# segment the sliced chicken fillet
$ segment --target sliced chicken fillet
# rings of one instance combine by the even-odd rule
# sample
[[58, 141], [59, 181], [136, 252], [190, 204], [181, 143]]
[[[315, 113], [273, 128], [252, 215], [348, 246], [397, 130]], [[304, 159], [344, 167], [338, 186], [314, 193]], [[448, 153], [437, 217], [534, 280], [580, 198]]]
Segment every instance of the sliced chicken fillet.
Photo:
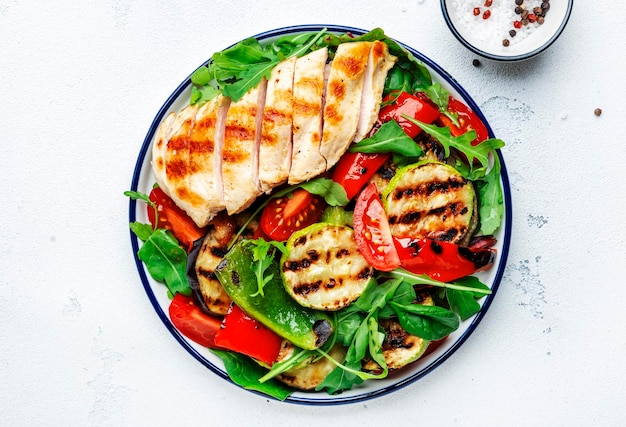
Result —
[[288, 180], [289, 184], [296, 184], [315, 177], [326, 170], [326, 161], [320, 153], [320, 145], [322, 137], [322, 116], [324, 97], [325, 80], [324, 76], [326, 62], [328, 57], [328, 49], [324, 48], [312, 52], [296, 60], [294, 76], [293, 93], [293, 142], [291, 167]]
[[374, 41], [372, 44], [364, 77], [363, 90], [360, 109], [360, 114], [356, 133], [353, 139], [354, 142], [358, 142], [367, 136], [378, 117], [385, 83], [388, 72], [394, 65], [398, 58], [389, 53], [387, 44], [380, 41]]
[[367, 65], [372, 42], [353, 42], [340, 44], [337, 49], [332, 64], [327, 84], [323, 118], [323, 136], [319, 151], [326, 161], [325, 169], [330, 169], [345, 152], [356, 134], [359, 119], [365, 72]]
[[231, 103], [226, 118], [224, 133], [224, 140], [222, 156], [222, 175], [225, 207], [229, 215], [240, 212], [249, 206], [261, 193], [258, 178], [258, 155], [263, 106], [265, 101], [266, 85], [266, 80], [264, 79], [257, 87], [252, 89], [236, 102]]
[[273, 188], [287, 181], [291, 164], [293, 112], [293, 86], [296, 57], [291, 57], [277, 65], [273, 70], [267, 84], [267, 90], [263, 117], [262, 130], [259, 148], [259, 181], [262, 191], [267, 192]]
[[165, 159], [167, 148], [167, 144], [173, 131], [173, 126], [177, 116], [176, 112], [170, 112], [163, 120], [160, 124], [155, 133], [152, 149], [152, 168], [157, 184], [167, 193], [169, 193], [165, 171]]
[[224, 122], [229, 103], [229, 99], [219, 96], [199, 107], [195, 122], [190, 135], [189, 146], [189, 186], [191, 195], [190, 202], [193, 206], [193, 211], [187, 212], [198, 226], [203, 227], [219, 212], [224, 209], [221, 167]]
[[173, 124], [173, 131], [167, 144], [165, 156], [165, 183], [164, 190], [172, 199], [176, 204], [191, 215], [194, 211], [193, 206], [193, 196], [190, 191], [189, 186], [189, 142], [191, 130], [193, 128], [198, 106], [187, 106], [178, 113]]

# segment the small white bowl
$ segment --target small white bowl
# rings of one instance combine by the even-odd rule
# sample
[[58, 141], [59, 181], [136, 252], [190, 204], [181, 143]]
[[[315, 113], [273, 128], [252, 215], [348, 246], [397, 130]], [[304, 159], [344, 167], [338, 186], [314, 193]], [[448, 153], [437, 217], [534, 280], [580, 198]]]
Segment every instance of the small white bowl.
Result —
[[[515, 0], [506, 0], [507, 6], [503, 6], [504, 0], [494, 0], [490, 7], [485, 6], [486, 2], [482, 0], [471, 1], [465, 0], [441, 0], [441, 7], [446, 23], [456, 38], [466, 47], [473, 52], [485, 58], [497, 61], [518, 61], [533, 57], [544, 51], [557, 39], [564, 29], [569, 19], [573, 5], [573, 0], [549, 0], [550, 7], [544, 18], [544, 23], [540, 25], [535, 23], [524, 25], [520, 29], [514, 28], [513, 21], [520, 19], [520, 15], [514, 13]], [[527, 0], [523, 2], [532, 14], [532, 6], [536, 5], [536, 1]], [[487, 19], [483, 19], [484, 11], [489, 11], [490, 15]], [[508, 32], [513, 29], [517, 32], [513, 38]], [[508, 47], [503, 44], [504, 38], [509, 41]], [[474, 8], [478, 8], [478, 15], [473, 15]]]

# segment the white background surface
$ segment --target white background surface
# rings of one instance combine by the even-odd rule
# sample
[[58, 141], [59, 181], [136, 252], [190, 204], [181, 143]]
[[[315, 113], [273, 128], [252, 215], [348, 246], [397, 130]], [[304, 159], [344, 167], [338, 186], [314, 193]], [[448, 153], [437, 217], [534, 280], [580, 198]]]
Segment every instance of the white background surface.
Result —
[[[79, 426], [207, 425], [234, 426], [407, 425], [518, 426], [620, 425], [626, 415], [624, 307], [626, 299], [626, 197], [623, 190], [625, 95], [624, 2], [577, 2], [563, 36], [539, 58], [511, 65], [482, 61], [482, 67], [472, 67], [473, 56], [455, 40], [446, 27], [437, 0], [333, 2], [177, 1], [105, 1], [57, 2], [0, 0], [0, 399], [1, 426]], [[514, 211], [513, 238], [505, 277], [490, 310], [473, 335], [446, 363], [421, 380], [389, 396], [354, 405], [322, 408], [276, 403], [241, 390], [216, 377], [180, 347], [159, 321], [142, 287], [132, 257], [128, 228], [128, 202], [122, 193], [129, 188], [140, 145], [155, 115], [172, 90], [209, 56], [244, 37], [278, 27], [297, 24], [339, 24], [369, 29], [381, 26], [387, 34], [418, 49], [456, 77], [482, 109], [497, 135], [508, 143], [503, 150], [511, 181]]]

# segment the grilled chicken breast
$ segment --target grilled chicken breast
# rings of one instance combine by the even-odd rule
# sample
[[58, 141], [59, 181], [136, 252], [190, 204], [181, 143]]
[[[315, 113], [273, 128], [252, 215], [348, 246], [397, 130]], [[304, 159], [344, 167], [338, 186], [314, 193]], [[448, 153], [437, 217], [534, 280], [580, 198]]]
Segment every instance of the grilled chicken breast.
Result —
[[373, 41], [370, 50], [366, 69], [364, 74], [363, 91], [361, 99], [360, 112], [356, 133], [353, 139], [354, 142], [358, 142], [367, 136], [378, 117], [386, 78], [389, 71], [397, 61], [397, 57], [389, 54], [387, 44], [380, 41]]
[[328, 50], [324, 48], [310, 53], [296, 60], [294, 77], [293, 92], [293, 143], [291, 167], [288, 180], [289, 184], [296, 184], [315, 177], [326, 170], [326, 161], [320, 152], [320, 145], [322, 137], [322, 114], [324, 102], [324, 93], [325, 81], [324, 76], [328, 54]]
[[334, 165], [347, 149], [355, 136], [359, 120], [361, 102], [365, 72], [372, 44], [370, 41], [339, 44], [331, 66], [327, 84], [323, 117], [323, 134], [320, 146], [320, 154], [326, 159], [325, 168], [327, 169]]
[[223, 95], [202, 105], [188, 106], [165, 117], [155, 134], [152, 152], [152, 164], [157, 183], [181, 209], [185, 210], [198, 226], [205, 227], [215, 215], [223, 210], [233, 214], [243, 211], [261, 194], [285, 183], [295, 184], [314, 178], [332, 167], [347, 149], [351, 142], [362, 138], [369, 133], [378, 114], [386, 75], [396, 61], [383, 42], [350, 42], [339, 45], [332, 61], [328, 61], [329, 53], [327, 48], [318, 49], [300, 58], [293, 57], [281, 62], [272, 70], [269, 80], [264, 80], [235, 103]]
[[287, 181], [291, 167], [293, 122], [293, 86], [296, 57], [292, 57], [277, 65], [273, 70], [267, 83], [267, 87], [259, 149], [259, 181], [261, 190], [265, 192]]
[[250, 90], [239, 100], [231, 104], [227, 113], [224, 131], [224, 139], [222, 155], [222, 174], [224, 197], [224, 204], [229, 215], [240, 212], [249, 206], [261, 193], [258, 177], [258, 159], [260, 134], [265, 98], [266, 83], [264, 79], [259, 86]]
[[219, 212], [225, 208], [223, 197], [223, 187], [221, 173], [221, 163], [223, 140], [223, 131], [226, 112], [228, 108], [228, 100], [220, 96], [206, 103], [198, 110], [194, 126], [189, 139], [189, 187], [193, 200], [194, 213], [192, 217], [199, 227], [204, 227]]
[[168, 117], [165, 122], [169, 128], [157, 133], [159, 136], [169, 134], [167, 145], [163, 143], [157, 148], [161, 140], [157, 139], [153, 153], [157, 155], [153, 159], [153, 165], [157, 182], [164, 192], [170, 196], [175, 203], [189, 214], [195, 221], [198, 219], [194, 210], [194, 198], [189, 189], [189, 146], [190, 134], [195, 122], [196, 114], [198, 110], [198, 106], [187, 106], [174, 116], [173, 121]]

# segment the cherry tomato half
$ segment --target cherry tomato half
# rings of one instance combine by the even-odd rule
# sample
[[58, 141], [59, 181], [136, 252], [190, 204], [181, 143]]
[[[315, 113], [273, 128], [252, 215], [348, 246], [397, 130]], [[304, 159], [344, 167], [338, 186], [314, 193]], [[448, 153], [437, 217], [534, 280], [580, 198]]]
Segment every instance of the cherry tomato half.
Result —
[[439, 118], [440, 125], [449, 126], [452, 136], [459, 136], [471, 130], [476, 131], [477, 137], [472, 141], [472, 145], [477, 145], [488, 138], [489, 134], [487, 128], [477, 115], [465, 104], [451, 96], [449, 96], [448, 111], [458, 117], [459, 126], [455, 125], [450, 118], [442, 114]]
[[170, 197], [166, 194], [158, 186], [151, 190], [149, 197], [157, 206], [158, 216], [158, 224], [155, 224], [155, 214], [154, 210], [151, 206], [147, 206], [147, 212], [149, 220], [153, 227], [169, 229], [184, 248], [188, 251], [193, 247], [193, 242], [202, 237], [205, 233], [203, 229], [198, 227], [188, 215], [174, 203]]
[[222, 325], [215, 338], [215, 343], [222, 347], [248, 356], [271, 365], [277, 358], [281, 348], [282, 342], [282, 338], [274, 332], [263, 325], [256, 320], [250, 317], [240, 308], [236, 304], [231, 304], [228, 312], [225, 316]]
[[323, 213], [324, 207], [324, 202], [321, 197], [314, 195], [299, 187], [290, 195], [272, 199], [262, 212], [260, 223], [263, 232], [270, 238], [277, 241], [285, 241], [296, 231], [301, 229], [318, 221]]
[[186, 337], [203, 346], [211, 348], [220, 348], [215, 342], [215, 337], [221, 326], [222, 319], [205, 314], [195, 305], [192, 298], [177, 293], [172, 300], [169, 307], [169, 316], [171, 321], [178, 331]]
[[333, 172], [333, 180], [342, 185], [346, 192], [348, 199], [352, 199], [386, 161], [390, 158], [391, 154], [387, 153], [357, 153], [346, 152], [340, 159], [336, 165]]
[[359, 251], [366, 261], [376, 269], [382, 271], [390, 271], [400, 266], [400, 260], [392, 238], [388, 221], [385, 213], [375, 184], [371, 183], [363, 189], [356, 201], [354, 212], [354, 235]]
[[379, 122], [383, 123], [395, 119], [408, 136], [414, 138], [421, 132], [421, 128], [403, 117], [403, 114], [428, 124], [433, 123], [440, 115], [439, 111], [426, 96], [414, 95], [404, 92], [399, 93], [391, 93], [384, 98], [383, 103], [390, 102], [389, 104], [385, 105], [380, 109], [379, 116]]

